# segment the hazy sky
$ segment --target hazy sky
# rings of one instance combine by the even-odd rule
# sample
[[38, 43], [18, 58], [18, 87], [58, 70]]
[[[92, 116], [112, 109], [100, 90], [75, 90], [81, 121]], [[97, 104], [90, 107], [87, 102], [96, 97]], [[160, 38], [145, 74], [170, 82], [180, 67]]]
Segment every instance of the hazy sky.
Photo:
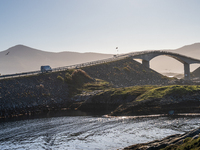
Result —
[[116, 47], [119, 47], [119, 53], [124, 53], [141, 50], [168, 49], [175, 49], [187, 45], [200, 42], [200, 0], [0, 0], [0, 51], [5, 50], [15, 45], [20, 44], [43, 50], [56, 52], [63, 51], [86, 52], [113, 53], [117, 53]]

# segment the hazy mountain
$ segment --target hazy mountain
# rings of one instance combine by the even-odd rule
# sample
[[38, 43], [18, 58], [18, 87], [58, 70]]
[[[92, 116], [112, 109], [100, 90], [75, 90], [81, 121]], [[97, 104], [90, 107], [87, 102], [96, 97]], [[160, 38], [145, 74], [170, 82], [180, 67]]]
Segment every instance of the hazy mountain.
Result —
[[52, 68], [66, 66], [86, 62], [104, 59], [109, 58], [113, 56], [112, 54], [89, 53], [66, 52], [52, 53], [54, 52], [47, 52], [35, 49], [22, 45], [17, 45], [15, 46], [10, 48], [4, 51], [0, 52], [0, 73], [3, 74], [7, 74], [18, 73], [23, 72], [40, 70], [40, 66], [45, 65], [50, 65]]
[[[170, 57], [166, 56], [159, 56], [157, 57], [156, 57], [150, 61], [150, 67], [155, 70], [161, 73], [183, 73], [184, 69], [184, 68], [183, 64], [176, 60]], [[168, 51], [177, 53], [181, 54], [198, 59], [200, 59], [200, 43], [195, 43], [195, 44], [184, 46], [180, 48], [173, 50], [166, 50]], [[194, 64], [190, 65], [190, 70], [191, 72], [200, 66], [200, 64]]]
[[186, 55], [194, 58], [200, 59], [200, 43], [194, 43], [196, 44], [188, 45], [184, 46], [175, 50], [174, 51], [174, 52], [184, 54], [182, 55]]

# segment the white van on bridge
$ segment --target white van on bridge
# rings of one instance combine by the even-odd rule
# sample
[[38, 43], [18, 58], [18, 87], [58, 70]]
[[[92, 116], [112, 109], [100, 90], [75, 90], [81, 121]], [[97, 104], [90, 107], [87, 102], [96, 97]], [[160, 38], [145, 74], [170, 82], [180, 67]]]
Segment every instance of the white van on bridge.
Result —
[[48, 65], [46, 66], [41, 66], [41, 72], [43, 73], [48, 72], [52, 72], [52, 70], [50, 66]]

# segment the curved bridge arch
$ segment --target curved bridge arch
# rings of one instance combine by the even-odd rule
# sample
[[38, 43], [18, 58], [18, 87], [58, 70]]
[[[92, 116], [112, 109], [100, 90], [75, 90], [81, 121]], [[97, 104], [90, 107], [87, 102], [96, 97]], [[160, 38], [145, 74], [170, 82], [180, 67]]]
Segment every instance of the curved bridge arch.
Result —
[[163, 55], [171, 57], [177, 60], [183, 64], [184, 64], [184, 78], [187, 80], [191, 79], [190, 78], [190, 64], [199, 63], [200, 63], [200, 60], [189, 57], [179, 54], [171, 52], [163, 51], [147, 51], [143, 52], [140, 52], [128, 54], [130, 55], [128, 56], [134, 59], [142, 59], [142, 64], [149, 68], [150, 67], [149, 63], [151, 59], [155, 58], [155, 57]]

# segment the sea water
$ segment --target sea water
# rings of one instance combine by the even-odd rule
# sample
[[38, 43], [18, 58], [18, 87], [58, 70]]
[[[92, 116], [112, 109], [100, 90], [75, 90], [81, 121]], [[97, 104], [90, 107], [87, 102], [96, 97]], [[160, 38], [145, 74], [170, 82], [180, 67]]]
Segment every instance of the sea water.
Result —
[[143, 143], [155, 140], [158, 140], [173, 134], [182, 134], [186, 132], [199, 127], [200, 125], [200, 114], [181, 114], [183, 115], [171, 116], [154, 115], [148, 116], [129, 116], [119, 117], [97, 116], [99, 117], [91, 116], [71, 116], [53, 117], [34, 119], [30, 119], [15, 121], [0, 121], [0, 150], [29, 150], [33, 149], [42, 150], [102, 150], [112, 149], [111, 150], [121, 149], [128, 146], [139, 143]]

